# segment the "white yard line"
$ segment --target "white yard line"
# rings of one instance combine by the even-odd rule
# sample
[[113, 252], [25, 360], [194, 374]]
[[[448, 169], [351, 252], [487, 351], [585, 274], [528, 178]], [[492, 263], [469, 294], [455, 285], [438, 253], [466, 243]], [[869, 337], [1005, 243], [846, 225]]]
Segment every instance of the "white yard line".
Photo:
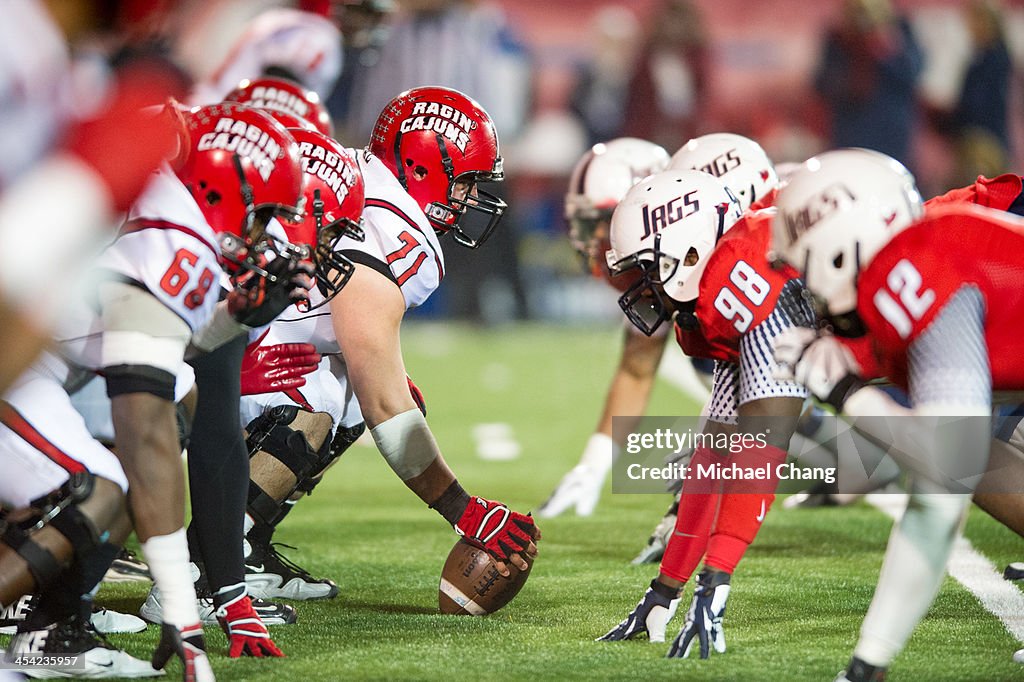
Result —
[[[998, 618], [1009, 633], [1019, 641], [1024, 642], [1024, 594], [1011, 582], [1003, 579], [1002, 575], [986, 557], [975, 549], [966, 538], [961, 537], [956, 543], [948, 565], [948, 573], [976, 597], [983, 607]], [[866, 497], [866, 501], [895, 519], [901, 517], [908, 497], [904, 494], [871, 494]]]

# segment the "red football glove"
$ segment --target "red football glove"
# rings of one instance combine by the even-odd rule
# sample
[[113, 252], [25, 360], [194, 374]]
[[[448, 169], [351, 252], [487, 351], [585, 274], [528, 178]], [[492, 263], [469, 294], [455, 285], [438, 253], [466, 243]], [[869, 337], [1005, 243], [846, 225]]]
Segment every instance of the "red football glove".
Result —
[[507, 562], [511, 554], [524, 553], [536, 535], [536, 527], [531, 516], [512, 511], [502, 503], [472, 496], [461, 518], [454, 526], [456, 532], [466, 537], [469, 541], [486, 550], [499, 561]]
[[322, 358], [311, 343], [293, 343], [266, 346], [250, 345], [246, 350], [241, 369], [241, 395], [251, 395], [283, 391], [300, 387], [306, 383], [305, 376], [316, 369]]
[[235, 658], [243, 656], [264, 657], [285, 657], [281, 651], [271, 639], [268, 630], [253, 608], [249, 596], [242, 590], [238, 596], [219, 607], [216, 612], [217, 619], [229, 639], [230, 648], [228, 657]]

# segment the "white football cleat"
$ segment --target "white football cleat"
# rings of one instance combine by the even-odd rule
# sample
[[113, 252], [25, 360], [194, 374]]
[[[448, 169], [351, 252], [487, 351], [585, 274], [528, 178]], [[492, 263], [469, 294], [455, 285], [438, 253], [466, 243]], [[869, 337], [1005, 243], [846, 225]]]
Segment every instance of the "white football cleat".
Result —
[[43, 678], [83, 677], [88, 678], [133, 678], [162, 676], [163, 672], [154, 668], [149, 662], [137, 659], [97, 638], [77, 616], [50, 626], [46, 629], [19, 633], [13, 637], [6, 653], [8, 662], [17, 657], [28, 657], [46, 655], [50, 657], [78, 656], [77, 664], [71, 667], [56, 667], [42, 668], [28, 667], [20, 670], [30, 678]]

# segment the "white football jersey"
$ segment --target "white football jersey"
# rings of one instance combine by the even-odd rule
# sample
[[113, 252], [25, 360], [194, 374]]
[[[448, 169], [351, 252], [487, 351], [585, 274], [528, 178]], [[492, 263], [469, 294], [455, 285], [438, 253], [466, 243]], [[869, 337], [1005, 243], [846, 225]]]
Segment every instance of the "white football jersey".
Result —
[[[438, 286], [443, 278], [444, 260], [438, 239], [422, 210], [379, 159], [365, 151], [359, 151], [354, 154], [358, 158], [365, 185], [366, 199], [363, 213], [365, 238], [362, 242], [346, 237], [340, 240], [336, 248], [354, 261], [373, 268], [395, 282], [402, 292], [407, 309], [421, 305]], [[305, 312], [300, 311], [295, 307], [290, 308], [273, 323], [262, 345], [302, 342], [314, 344], [322, 354], [337, 353], [339, 349], [334, 333], [328, 305]], [[311, 302], [314, 306], [323, 299], [315, 288], [311, 293]]]
[[[355, 153], [364, 179], [366, 196], [363, 215], [365, 240], [361, 242], [347, 237], [340, 240], [336, 248], [357, 263], [373, 268], [393, 281], [400, 289], [408, 309], [422, 304], [439, 285], [444, 275], [444, 259], [437, 236], [420, 207], [379, 159], [364, 150]], [[363, 421], [357, 399], [348, 380], [347, 371], [335, 334], [329, 307], [325, 306], [303, 312], [293, 306], [273, 322], [261, 345], [289, 343], [311, 343], [326, 357], [320, 368], [308, 376], [306, 386], [286, 392], [241, 397], [241, 422], [243, 426], [260, 414], [277, 405], [298, 405], [307, 410], [330, 413], [334, 424], [349, 427]], [[315, 287], [310, 296], [313, 306], [324, 300]]]
[[330, 20], [316, 14], [285, 8], [266, 10], [251, 20], [223, 60], [210, 77], [198, 85], [190, 98], [192, 104], [208, 104], [220, 101], [243, 80], [262, 77], [269, 66], [283, 67], [296, 77], [302, 85], [316, 92], [324, 100], [330, 94], [341, 72], [342, 64], [342, 40], [339, 30]]
[[[145, 289], [186, 322], [193, 334], [211, 319], [220, 294], [222, 273], [217, 242], [198, 205], [170, 168], [166, 166], [152, 175], [147, 187], [130, 211], [128, 219], [115, 239], [97, 259], [94, 268], [97, 280], [113, 277]], [[83, 367], [99, 368], [99, 322], [91, 304], [83, 299], [62, 322], [54, 338], [62, 343], [62, 352]]]

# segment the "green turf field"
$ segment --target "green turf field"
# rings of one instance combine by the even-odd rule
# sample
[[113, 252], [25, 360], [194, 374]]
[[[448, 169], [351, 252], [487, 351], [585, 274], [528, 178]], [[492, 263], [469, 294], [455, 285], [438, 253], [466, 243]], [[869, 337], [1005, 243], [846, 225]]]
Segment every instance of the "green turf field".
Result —
[[[276, 539], [299, 547], [288, 555], [315, 573], [334, 578], [342, 588], [339, 599], [299, 605], [299, 624], [272, 629], [287, 660], [228, 660], [222, 633], [207, 630], [215, 670], [223, 680], [478, 679], [548, 679], [832, 680], [848, 658], [872, 593], [890, 523], [882, 513], [863, 504], [845, 509], [786, 511], [777, 506], [735, 577], [725, 621], [729, 651], [708, 661], [663, 659], [667, 644], [593, 642], [631, 609], [657, 569], [628, 565], [669, 502], [668, 495], [605, 495], [592, 519], [566, 517], [545, 522], [535, 573], [516, 601], [487, 619], [437, 615], [437, 575], [456, 536], [397, 481], [373, 448], [356, 447], [331, 471], [324, 484], [285, 521]], [[409, 371], [426, 394], [429, 420], [448, 459], [469, 492], [500, 499], [524, 511], [538, 506], [578, 455], [597, 418], [619, 347], [616, 328], [570, 329], [529, 326], [482, 331], [452, 325], [408, 326], [403, 339]], [[1024, 669], [1010, 660], [1018, 645], [963, 587], [948, 579], [933, 609], [895, 665], [889, 680], [1024, 680]], [[974, 510], [967, 535], [1000, 568], [1008, 561], [1024, 558], [1024, 543]], [[514, 461], [484, 461], [476, 455], [473, 426], [493, 422], [508, 423], [523, 452]], [[113, 608], [135, 611], [145, 597], [145, 586], [104, 586], [99, 601]], [[692, 409], [672, 387], [659, 384], [650, 414], [680, 414]], [[153, 626], [146, 634], [110, 638], [136, 655], [149, 655], [157, 635]], [[672, 637], [681, 623], [681, 612], [669, 626]]]

